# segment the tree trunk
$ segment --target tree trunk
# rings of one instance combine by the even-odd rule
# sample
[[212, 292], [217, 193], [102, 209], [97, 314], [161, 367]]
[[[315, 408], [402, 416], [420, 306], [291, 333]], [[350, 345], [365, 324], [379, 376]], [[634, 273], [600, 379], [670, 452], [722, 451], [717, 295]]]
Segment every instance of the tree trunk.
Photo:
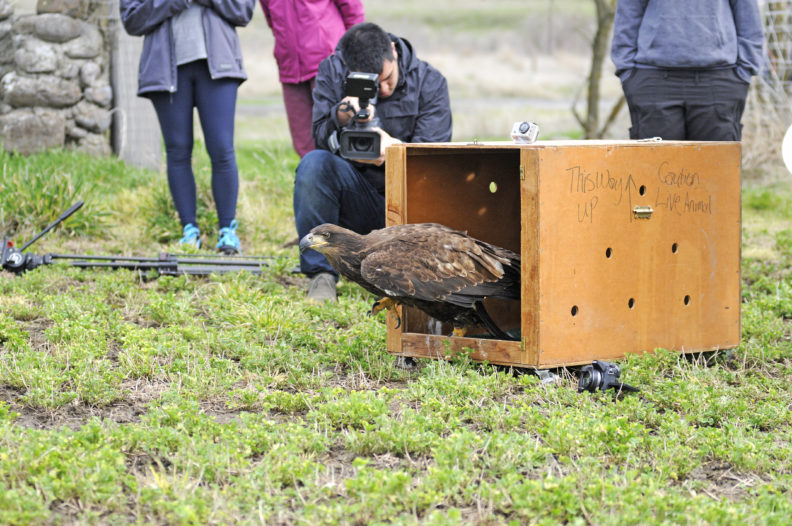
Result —
[[602, 137], [624, 103], [623, 97], [616, 103], [604, 125], [600, 128], [599, 104], [600, 98], [600, 87], [602, 75], [602, 70], [609, 46], [609, 40], [613, 26], [617, 0], [595, 0], [597, 11], [597, 28], [592, 44], [592, 55], [590, 71], [587, 81], [587, 111], [584, 119], [574, 110], [575, 116], [583, 128], [585, 139], [597, 139]]

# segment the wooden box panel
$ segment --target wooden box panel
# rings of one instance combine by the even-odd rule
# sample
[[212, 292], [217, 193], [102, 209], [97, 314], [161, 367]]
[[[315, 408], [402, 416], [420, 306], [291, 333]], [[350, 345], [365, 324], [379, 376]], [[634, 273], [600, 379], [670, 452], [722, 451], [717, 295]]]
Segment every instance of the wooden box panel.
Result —
[[[506, 330], [519, 330], [521, 341], [449, 337], [450, 331], [414, 309], [405, 309], [400, 330], [389, 320], [388, 351], [397, 354], [440, 357], [452, 351], [470, 348], [474, 359], [519, 366], [544, 367], [588, 363], [596, 359], [615, 359], [629, 352], [645, 352], [660, 347], [687, 352], [736, 347], [739, 343], [740, 269], [740, 151], [738, 143], [564, 141], [523, 145], [501, 144], [448, 144], [398, 145], [387, 151], [387, 224], [438, 222], [522, 254], [522, 302], [487, 303], [496, 321]], [[636, 207], [652, 210], [648, 217], [639, 217]]]

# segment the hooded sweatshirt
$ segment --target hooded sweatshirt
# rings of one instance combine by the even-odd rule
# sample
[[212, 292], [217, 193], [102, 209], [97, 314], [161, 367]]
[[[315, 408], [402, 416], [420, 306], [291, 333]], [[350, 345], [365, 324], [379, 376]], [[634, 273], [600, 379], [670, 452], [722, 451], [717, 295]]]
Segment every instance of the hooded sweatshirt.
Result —
[[763, 30], [757, 0], [619, 0], [614, 21], [614, 34], [611, 50], [611, 57], [616, 67], [616, 73], [624, 82], [635, 68], [664, 69], [692, 69], [697, 70], [734, 68], [737, 75], [746, 82], [760, 71], [763, 59]]

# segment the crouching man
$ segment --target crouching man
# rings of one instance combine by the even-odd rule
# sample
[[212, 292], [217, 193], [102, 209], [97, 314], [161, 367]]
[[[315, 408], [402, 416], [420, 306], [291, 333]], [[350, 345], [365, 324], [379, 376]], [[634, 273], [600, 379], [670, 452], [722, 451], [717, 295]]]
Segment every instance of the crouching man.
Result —
[[[293, 201], [296, 224], [300, 240], [318, 224], [333, 223], [362, 234], [385, 227], [385, 150], [389, 145], [399, 143], [446, 142], [451, 140], [452, 121], [447, 82], [442, 74], [425, 61], [420, 60], [407, 40], [388, 33], [373, 23], [361, 23], [350, 28], [341, 39], [334, 53], [320, 63], [313, 94], [312, 131], [317, 149], [304, 156], [297, 168]], [[379, 157], [356, 159], [348, 151], [339, 151], [338, 137], [360, 110], [360, 98], [346, 95], [346, 80], [350, 72], [377, 74], [378, 92], [368, 106], [370, 119], [380, 137]], [[322, 255], [310, 249], [300, 256], [301, 271], [311, 278], [307, 299], [313, 302], [336, 301], [337, 274]]]

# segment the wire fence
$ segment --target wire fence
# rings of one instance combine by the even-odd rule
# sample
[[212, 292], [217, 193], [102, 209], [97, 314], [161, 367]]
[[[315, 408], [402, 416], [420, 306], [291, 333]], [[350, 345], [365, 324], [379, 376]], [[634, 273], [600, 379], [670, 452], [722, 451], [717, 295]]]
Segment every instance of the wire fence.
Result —
[[744, 117], [743, 150], [743, 165], [746, 173], [749, 177], [754, 173], [767, 173], [769, 166], [782, 166], [781, 147], [785, 132], [792, 123], [792, 0], [765, 2], [761, 4], [765, 32], [766, 62], [762, 72], [753, 80]]
[[792, 1], [782, 1], [768, 2], [764, 7], [763, 16], [766, 34], [767, 58], [767, 68], [772, 73], [773, 77], [788, 87], [792, 81]]

